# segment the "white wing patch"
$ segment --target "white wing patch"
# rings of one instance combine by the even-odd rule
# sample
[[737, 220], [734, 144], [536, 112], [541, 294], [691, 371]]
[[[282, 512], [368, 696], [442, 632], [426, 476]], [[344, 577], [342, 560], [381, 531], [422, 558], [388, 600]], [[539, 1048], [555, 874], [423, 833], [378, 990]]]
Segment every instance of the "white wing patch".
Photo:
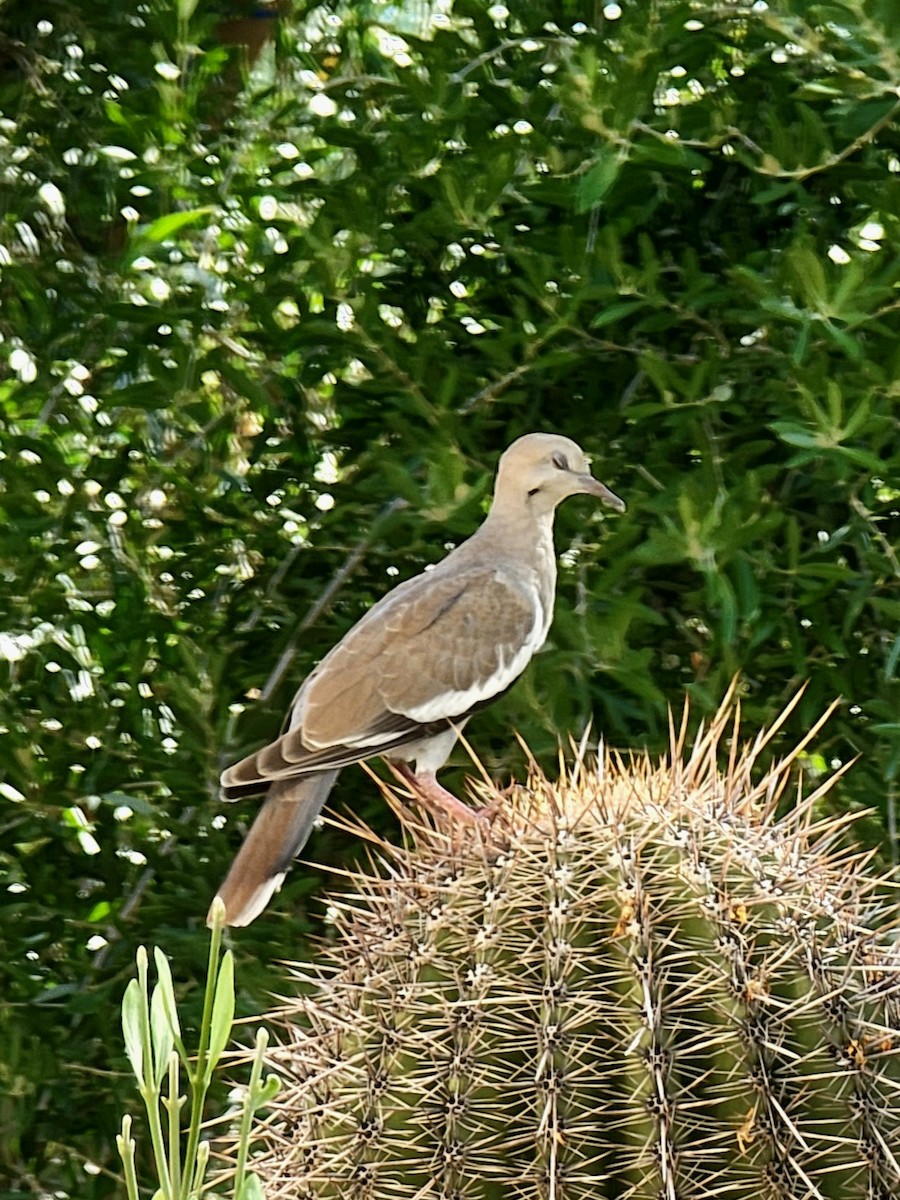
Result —
[[436, 695], [426, 703], [410, 708], [401, 710], [403, 715], [423, 724], [429, 722], [463, 715], [478, 703], [492, 699], [512, 684], [524, 670], [535, 653], [542, 646], [547, 634], [549, 625], [541, 605], [536, 601], [534, 623], [525, 642], [507, 663], [504, 648], [500, 649], [497, 671], [466, 690], [449, 690]]

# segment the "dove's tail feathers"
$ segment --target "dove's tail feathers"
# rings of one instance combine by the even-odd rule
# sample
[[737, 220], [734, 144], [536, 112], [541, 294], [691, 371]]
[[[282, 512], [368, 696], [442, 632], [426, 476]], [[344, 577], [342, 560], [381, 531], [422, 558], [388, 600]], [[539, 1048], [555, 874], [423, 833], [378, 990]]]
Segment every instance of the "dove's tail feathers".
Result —
[[[314, 823], [325, 803], [339, 772], [332, 770], [273, 783], [254, 822], [217, 893], [225, 905], [227, 926], [247, 926], [265, 909], [272, 896], [280, 887], [293, 859], [308, 839]], [[211, 923], [211, 909], [206, 922]]]

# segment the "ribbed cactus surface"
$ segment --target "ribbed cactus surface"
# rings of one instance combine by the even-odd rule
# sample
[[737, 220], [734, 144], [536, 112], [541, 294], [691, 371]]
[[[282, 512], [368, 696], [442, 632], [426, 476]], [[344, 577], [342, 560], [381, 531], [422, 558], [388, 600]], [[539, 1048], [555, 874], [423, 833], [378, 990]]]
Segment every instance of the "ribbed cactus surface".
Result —
[[776, 818], [794, 754], [753, 780], [764, 738], [737, 754], [737, 730], [724, 712], [689, 747], [681, 731], [665, 761], [580, 761], [553, 784], [537, 772], [501, 799], [490, 838], [412, 826], [404, 849], [378, 848], [378, 866], [333, 903], [334, 939], [324, 951], [325, 966], [297, 969], [301, 995], [280, 1013], [286, 1035], [270, 1061], [287, 1085], [261, 1131], [256, 1168], [274, 1198], [607, 1200], [762, 1200], [896, 1200], [900, 1193], [900, 958], [888, 916], [892, 903], [843, 844], [842, 821], [814, 819], [822, 789]]

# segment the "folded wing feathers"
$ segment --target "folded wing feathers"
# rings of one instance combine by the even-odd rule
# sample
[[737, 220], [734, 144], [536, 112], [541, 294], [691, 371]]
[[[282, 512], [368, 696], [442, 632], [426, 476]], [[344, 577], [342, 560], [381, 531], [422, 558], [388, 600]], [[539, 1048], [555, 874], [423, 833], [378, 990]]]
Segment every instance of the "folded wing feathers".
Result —
[[460, 715], [504, 690], [519, 675], [543, 640], [546, 632], [545, 616], [536, 594], [531, 595], [493, 572], [480, 578], [477, 586], [470, 586], [426, 633], [387, 645], [380, 692], [387, 707], [423, 722]]
[[[340, 745], [311, 750], [303, 747], [299, 730], [290, 731], [268, 746], [247, 756], [224, 771], [221, 777], [222, 798], [226, 800], [235, 800], [261, 791], [271, 782], [349, 765], [362, 759], [388, 753], [395, 746], [421, 734], [421, 725], [397, 714], [387, 713], [381, 731], [371, 737], [365, 747]], [[397, 726], [392, 732], [390, 725]]]
[[270, 782], [340, 766], [388, 752], [420, 737], [424, 726], [459, 718], [506, 689], [521, 672], [544, 639], [548, 618], [536, 596], [516, 582], [501, 578], [492, 566], [441, 577], [433, 574], [421, 576], [375, 605], [314, 670], [298, 693], [287, 731], [274, 742], [228, 768], [221, 777], [225, 798], [235, 798]]

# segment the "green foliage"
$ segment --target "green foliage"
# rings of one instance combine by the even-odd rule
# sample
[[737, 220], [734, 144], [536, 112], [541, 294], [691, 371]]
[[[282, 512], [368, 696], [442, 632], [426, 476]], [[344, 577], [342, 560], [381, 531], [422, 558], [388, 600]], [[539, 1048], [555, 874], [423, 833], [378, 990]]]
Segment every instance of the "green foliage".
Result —
[[[774, 813], [791, 771], [784, 761], [752, 780], [763, 738], [739, 754], [733, 714], [725, 707], [685, 755], [679, 742], [658, 766], [642, 755], [627, 764], [609, 755], [597, 771], [582, 764], [556, 784], [537, 772], [510, 796], [482, 789], [499, 814], [490, 838], [439, 835], [411, 824], [405, 849], [383, 848], [387, 866], [378, 877], [361, 870], [333, 912], [335, 939], [318, 968], [298, 967], [303, 993], [278, 1013], [288, 1032], [269, 1059], [287, 1082], [260, 1132], [264, 1144], [254, 1164], [268, 1195], [284, 1200], [453, 1197], [579, 1198], [793, 1200], [891, 1200], [900, 1185], [895, 1149], [900, 1128], [900, 993], [896, 930], [874, 883], [836, 843], [847, 817], [809, 820], [830, 781], [779, 821]], [[733, 741], [727, 772], [715, 767], [729, 733]]]
[[[159, 980], [150, 992], [148, 977], [148, 956], [143, 946], [137, 952], [137, 976], [128, 983], [122, 1003], [122, 1025], [125, 1049], [147, 1116], [158, 1188], [152, 1193], [161, 1200], [199, 1200], [199, 1196], [211, 1194], [207, 1173], [210, 1157], [210, 1142], [201, 1138], [204, 1109], [213, 1079], [233, 1032], [235, 1000], [233, 955], [229, 950], [220, 958], [225, 909], [219, 900], [214, 905], [204, 1005], [197, 1056], [191, 1059], [184, 1046], [169, 961], [158, 947], [153, 952]], [[246, 1170], [253, 1119], [258, 1109], [269, 1103], [278, 1092], [279, 1080], [272, 1074], [262, 1081], [263, 1059], [268, 1040], [265, 1029], [257, 1031], [249, 1083], [242, 1099], [234, 1174], [228, 1194], [235, 1200], [253, 1200], [262, 1195], [259, 1179]], [[138, 1200], [139, 1192], [131, 1115], [125, 1115], [117, 1144], [124, 1168], [128, 1200]], [[186, 1073], [190, 1095], [190, 1118], [185, 1142], [182, 1137], [181, 1114], [188, 1098], [181, 1094], [180, 1070]]]
[[[228, 5], [52, 3], [46, 14], [8, 0], [0, 43], [0, 521], [0, 793], [6, 885], [0, 941], [5, 1009], [0, 1015], [0, 1167], [14, 1197], [40, 1188], [91, 1198], [107, 1195], [125, 1086], [107, 1031], [137, 944], [165, 944], [201, 978], [207, 945], [201, 918], [238, 836], [236, 817], [221, 831], [215, 779], [222, 764], [271, 732], [301, 675], [393, 580], [415, 572], [477, 525], [499, 450], [529, 428], [557, 429], [581, 441], [630, 508], [622, 519], [574, 503], [560, 517], [560, 601], [550, 643], [519, 686], [469, 728], [473, 743], [498, 777], [522, 768], [509, 735], [517, 727], [546, 762], [560, 732], [593, 726], [620, 746], [660, 745], [669, 700], [709, 711], [740, 669], [747, 720], [760, 725], [803, 678], [810, 687], [784, 734], [796, 736], [834, 695], [845, 702], [809, 772], [861, 755], [841, 789], [841, 804], [873, 806], [886, 821], [885, 855], [896, 857], [895, 803], [900, 759], [897, 517], [898, 417], [896, 5], [775, 0], [766, 8], [688, 0], [635, 0], [587, 25], [565, 5], [327, 4], [281, 16], [277, 33], [243, 81], [218, 21]], [[267, 966], [310, 932], [315, 873], [295, 870], [276, 908], [240, 943], [238, 1012], [252, 1011], [272, 979]], [[377, 794], [358, 771], [344, 773], [334, 799], [385, 824]], [[314, 859], [340, 865], [353, 850], [327, 830], [310, 843]], [[188, 983], [179, 999], [192, 1024], [201, 1021], [201, 989]]]

